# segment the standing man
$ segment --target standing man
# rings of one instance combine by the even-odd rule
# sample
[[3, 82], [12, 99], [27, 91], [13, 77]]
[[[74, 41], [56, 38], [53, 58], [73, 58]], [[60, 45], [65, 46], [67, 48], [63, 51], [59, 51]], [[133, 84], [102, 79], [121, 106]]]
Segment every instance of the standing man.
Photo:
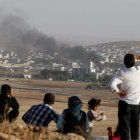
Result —
[[[126, 54], [124, 58], [124, 64], [126, 67], [125, 69], [120, 72], [111, 80], [110, 85], [110, 86], [114, 92], [115, 91], [120, 97], [120, 100], [118, 104], [118, 109], [119, 125], [121, 140], [130, 140], [130, 135], [132, 140], [138, 140], [139, 138], [139, 113], [140, 93], [140, 66], [134, 66], [135, 64], [136, 59], [140, 60], [140, 56], [137, 56], [133, 54]], [[119, 83], [121, 85], [121, 89], [118, 88]], [[130, 131], [132, 132], [129, 132]]]
[[32, 106], [23, 116], [22, 118], [24, 122], [28, 124], [28, 125], [39, 126], [39, 127], [41, 126], [48, 127], [48, 125], [52, 120], [56, 123], [57, 123], [59, 116], [59, 114], [52, 108], [52, 104], [53, 105], [55, 101], [55, 97], [54, 94], [50, 93], [46, 93], [44, 97], [44, 103]]

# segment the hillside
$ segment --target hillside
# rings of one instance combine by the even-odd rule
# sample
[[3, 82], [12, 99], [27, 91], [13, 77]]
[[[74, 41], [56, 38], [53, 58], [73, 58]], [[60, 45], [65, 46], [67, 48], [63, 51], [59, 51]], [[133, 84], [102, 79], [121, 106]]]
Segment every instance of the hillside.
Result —
[[140, 48], [140, 41], [118, 41], [114, 42], [106, 43], [94, 45], [86, 46], [86, 48], [92, 48], [93, 50], [93, 48], [98, 50], [107, 49], [120, 49], [130, 51], [135, 50], [139, 50]]

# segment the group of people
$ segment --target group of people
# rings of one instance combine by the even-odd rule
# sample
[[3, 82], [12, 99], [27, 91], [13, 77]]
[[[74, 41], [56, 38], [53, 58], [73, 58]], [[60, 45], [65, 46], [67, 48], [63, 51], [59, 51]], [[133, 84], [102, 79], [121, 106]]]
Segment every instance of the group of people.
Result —
[[[131, 140], [138, 140], [139, 138], [139, 125], [140, 105], [139, 107], [140, 99], [140, 66], [135, 66], [136, 59], [140, 60], [140, 56], [137, 56], [133, 54], [126, 54], [124, 58], [124, 65], [127, 67], [121, 71], [115, 76], [112, 79], [109, 84], [112, 90], [120, 96], [120, 99], [118, 105], [118, 125], [116, 130], [114, 133], [113, 127], [109, 127], [108, 130], [109, 140]], [[82, 101], [77, 96], [73, 96], [68, 99], [68, 108], [63, 110], [63, 113], [59, 115], [52, 107], [55, 101], [55, 97], [53, 93], [47, 93], [44, 97], [44, 103], [37, 105], [32, 106], [23, 116], [22, 118], [25, 123], [29, 125], [37, 126], [41, 126], [48, 127], [48, 124], [53, 120], [57, 124], [58, 132], [66, 134], [67, 133], [75, 133], [83, 136], [86, 138], [91, 134], [93, 127], [93, 121], [98, 121], [102, 120], [104, 116], [104, 111], [98, 116], [97, 111], [100, 105], [100, 99], [92, 98], [88, 103], [88, 107], [89, 109], [87, 113], [81, 110], [82, 106]], [[1, 86], [0, 103], [0, 123], [7, 119], [10, 123], [16, 119], [19, 113], [18, 108], [19, 110], [19, 105], [12, 92], [10, 86], [5, 84]], [[117, 87], [121, 84], [121, 88]], [[12, 110], [9, 110], [11, 106]]]
[[[46, 93], [44, 97], [43, 102], [42, 104], [34, 105], [22, 116], [23, 121], [28, 125], [38, 126], [39, 127], [43, 126], [44, 127], [48, 127], [49, 124], [52, 120], [57, 124], [58, 132], [65, 134], [70, 133], [75, 133], [83, 136], [86, 138], [91, 134], [93, 127], [93, 121], [99, 121], [103, 119], [104, 113], [102, 113], [98, 116], [97, 112], [96, 112], [98, 108], [100, 105], [100, 100], [98, 99], [92, 98], [88, 103], [89, 110], [86, 114], [85, 112], [81, 110], [82, 106], [82, 102], [79, 97], [75, 96], [69, 97], [68, 100], [68, 108], [64, 110], [62, 114], [58, 114], [52, 107], [55, 101], [55, 95], [52, 93]], [[0, 122], [8, 121], [10, 123], [14, 121], [17, 117], [19, 113], [19, 104], [13, 94], [10, 86], [6, 84], [5, 84], [1, 86], [0, 103]]]

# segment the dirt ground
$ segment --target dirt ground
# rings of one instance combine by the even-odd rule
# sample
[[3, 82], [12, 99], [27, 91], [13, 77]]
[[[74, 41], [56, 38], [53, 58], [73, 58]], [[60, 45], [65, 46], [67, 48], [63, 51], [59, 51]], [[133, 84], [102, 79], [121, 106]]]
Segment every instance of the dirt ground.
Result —
[[[62, 113], [63, 109], [67, 108], [67, 102], [69, 97], [74, 95], [79, 97], [82, 100], [83, 104], [82, 111], [83, 109], [86, 113], [88, 111], [87, 106], [87, 104], [88, 100], [94, 97], [95, 98], [101, 99], [101, 107], [103, 107], [105, 111], [105, 115], [107, 116], [107, 120], [106, 121], [102, 121], [96, 122], [94, 124], [93, 135], [100, 136], [108, 135], [107, 134], [107, 127], [110, 126], [116, 126], [118, 122], [117, 118], [117, 114], [118, 108], [117, 109], [118, 96], [108, 90], [89, 90], [85, 89], [86, 85], [90, 83], [76, 82], [68, 82], [48, 81], [44, 80], [16, 79], [4, 80], [6, 79], [0, 79], [0, 85], [5, 84], [7, 84], [11, 85], [14, 94], [18, 101], [20, 105], [20, 114], [18, 118], [15, 123], [25, 125], [21, 118], [24, 113], [33, 105], [42, 103], [43, 102], [43, 98], [45, 93], [50, 92], [54, 93], [56, 97], [56, 101], [53, 107], [58, 113]], [[54, 122], [51, 122], [49, 126], [49, 130], [56, 130], [56, 126]]]

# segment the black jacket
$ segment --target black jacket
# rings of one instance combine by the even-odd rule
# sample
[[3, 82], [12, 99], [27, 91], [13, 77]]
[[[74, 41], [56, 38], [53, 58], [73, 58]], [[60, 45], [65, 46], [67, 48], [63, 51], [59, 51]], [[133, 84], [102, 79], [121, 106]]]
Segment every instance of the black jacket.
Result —
[[65, 109], [63, 113], [64, 113], [64, 122], [63, 126], [61, 130], [61, 133], [65, 133], [63, 134], [70, 133], [75, 133], [83, 136], [86, 137], [86, 113], [84, 111], [80, 111], [80, 115], [82, 112], [82, 116], [80, 120], [77, 119], [72, 113], [67, 110], [69, 109]]
[[7, 119], [8, 114], [10, 110], [11, 107], [13, 109], [10, 111], [18, 111], [19, 107], [19, 105], [15, 97], [11, 97], [3, 96], [0, 94], [0, 122], [3, 122], [3, 120]]

